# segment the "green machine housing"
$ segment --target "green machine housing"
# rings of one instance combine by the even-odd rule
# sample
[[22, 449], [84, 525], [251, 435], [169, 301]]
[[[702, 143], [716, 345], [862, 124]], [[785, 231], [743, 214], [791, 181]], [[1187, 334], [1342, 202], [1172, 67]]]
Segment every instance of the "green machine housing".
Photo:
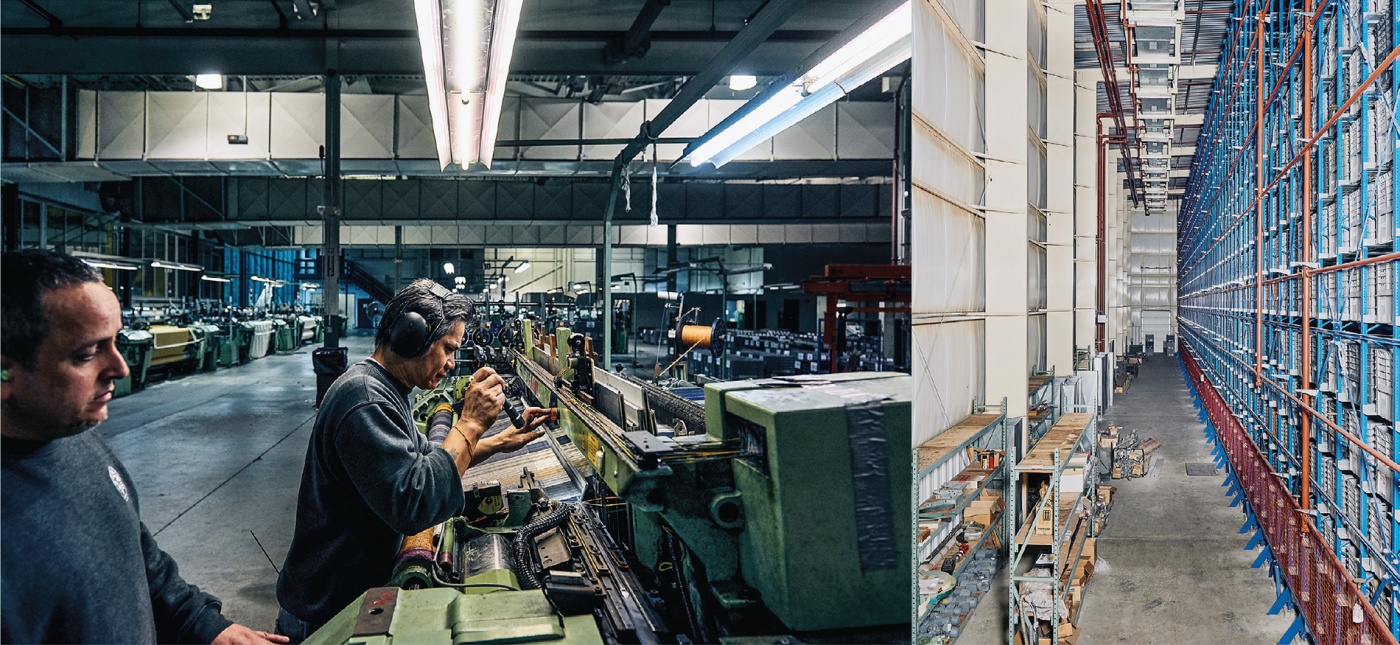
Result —
[[[705, 393], [706, 436], [670, 442], [677, 450], [651, 463], [636, 449], [593, 427], [599, 422], [561, 405], [559, 421], [606, 485], [633, 506], [634, 552], [643, 566], [655, 569], [662, 560], [658, 545], [663, 530], [669, 526], [704, 567], [704, 575], [722, 611], [741, 612], [763, 605], [790, 630], [804, 632], [908, 624], [911, 525], [907, 505], [913, 478], [906, 461], [911, 438], [911, 377], [894, 373], [855, 373], [708, 384]], [[532, 344], [527, 326], [526, 359], [551, 368], [566, 380], [572, 376], [563, 355], [547, 356]], [[688, 446], [741, 446], [742, 456], [684, 458]], [[546, 404], [557, 399], [544, 379], [521, 372], [537, 398]]]

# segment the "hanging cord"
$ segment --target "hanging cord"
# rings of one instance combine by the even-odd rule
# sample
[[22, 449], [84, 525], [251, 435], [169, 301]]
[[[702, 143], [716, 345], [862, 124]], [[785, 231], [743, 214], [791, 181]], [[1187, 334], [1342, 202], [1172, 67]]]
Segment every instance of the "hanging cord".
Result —
[[658, 174], [657, 167], [659, 160], [657, 154], [656, 139], [652, 137], [652, 167], [651, 200], [650, 225], [655, 226], [659, 225], [659, 220], [657, 208], [657, 192]]

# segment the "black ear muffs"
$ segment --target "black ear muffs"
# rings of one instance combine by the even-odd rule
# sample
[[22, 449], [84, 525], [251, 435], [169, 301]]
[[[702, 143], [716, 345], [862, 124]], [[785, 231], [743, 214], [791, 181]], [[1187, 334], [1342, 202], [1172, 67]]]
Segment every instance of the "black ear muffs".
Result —
[[[389, 347], [398, 356], [409, 359], [416, 358], [424, 354], [430, 346], [436, 329], [428, 324], [424, 316], [417, 312], [410, 311], [404, 313], [395, 323], [390, 331]], [[447, 298], [453, 293], [435, 282], [431, 288], [433, 295], [439, 299], [439, 317], [442, 318], [441, 309]]]

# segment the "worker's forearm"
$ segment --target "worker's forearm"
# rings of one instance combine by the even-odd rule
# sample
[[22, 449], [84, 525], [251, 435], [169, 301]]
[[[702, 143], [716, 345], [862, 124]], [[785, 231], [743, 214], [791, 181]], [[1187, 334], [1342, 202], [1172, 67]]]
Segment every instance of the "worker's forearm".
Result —
[[481, 447], [468, 441], [468, 436], [479, 436], [481, 433], [474, 433], [470, 430], [463, 427], [464, 423], [468, 424], [471, 422], [459, 422], [450, 430], [446, 439], [442, 442], [441, 446], [452, 458], [460, 477], [474, 461], [480, 461], [485, 456], [478, 456], [481, 452]]

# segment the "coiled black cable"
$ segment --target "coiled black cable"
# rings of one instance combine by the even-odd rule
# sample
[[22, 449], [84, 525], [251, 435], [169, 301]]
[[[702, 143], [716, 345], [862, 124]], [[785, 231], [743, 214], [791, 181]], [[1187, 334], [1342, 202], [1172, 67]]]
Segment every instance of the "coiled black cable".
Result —
[[517, 565], [521, 589], [535, 589], [540, 588], [540, 581], [535, 571], [534, 559], [529, 557], [528, 548], [534, 537], [563, 523], [569, 516], [573, 510], [573, 504], [561, 504], [558, 508], [538, 518], [521, 528], [516, 534], [512, 545]]

